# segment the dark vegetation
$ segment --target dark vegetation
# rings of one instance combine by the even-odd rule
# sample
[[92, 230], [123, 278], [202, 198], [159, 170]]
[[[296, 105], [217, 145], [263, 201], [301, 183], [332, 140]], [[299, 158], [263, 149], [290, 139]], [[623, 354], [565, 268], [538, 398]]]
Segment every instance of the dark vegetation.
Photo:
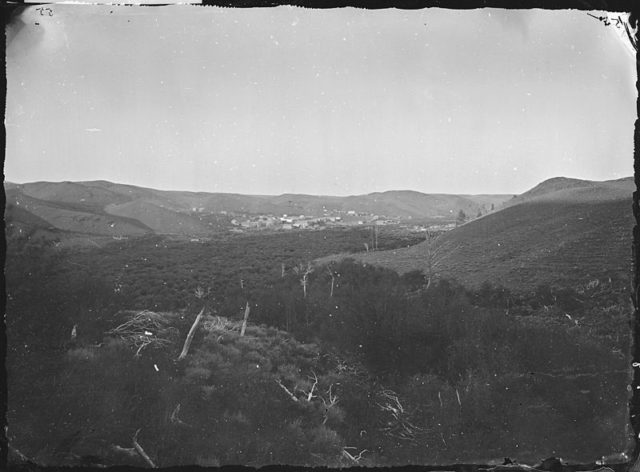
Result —
[[[110, 285], [128, 301], [130, 308], [161, 310], [173, 310], [186, 307], [191, 299], [194, 288], [199, 285], [209, 289], [217, 300], [225, 303], [226, 314], [243, 292], [243, 287], [250, 290], [260, 287], [268, 287], [281, 276], [284, 263], [284, 270], [289, 272], [297, 265], [334, 252], [351, 253], [364, 250], [364, 243], [370, 242], [371, 234], [370, 229], [336, 229], [321, 231], [235, 235], [230, 234], [222, 235], [206, 242], [188, 242], [156, 236], [151, 236], [112, 243], [101, 249], [93, 248], [64, 253], [66, 270], [75, 274], [96, 275]], [[386, 228], [379, 233], [379, 249], [385, 249], [408, 246], [421, 241], [420, 236]], [[245, 305], [242, 299], [237, 308]]]
[[[9, 391], [8, 434], [14, 452], [47, 464], [126, 464], [144, 466], [146, 461], [132, 448], [134, 436], [156, 465], [195, 464], [205, 465], [282, 463], [335, 466], [488, 461], [508, 455], [530, 463], [552, 454], [584, 462], [625, 448], [628, 329], [628, 298], [625, 279], [598, 279], [568, 287], [548, 285], [518, 294], [486, 283], [473, 291], [449, 280], [436, 280], [426, 289], [424, 275], [417, 271], [400, 274], [347, 260], [328, 266], [309, 267], [308, 262], [329, 253], [361, 250], [369, 232], [328, 231], [267, 235], [238, 235], [203, 243], [173, 241], [157, 237], [125, 241], [87, 251], [59, 251], [41, 241], [10, 238], [6, 271]], [[185, 361], [175, 362], [187, 332], [204, 303], [206, 314]], [[380, 237], [380, 246], [396, 247], [413, 241]], [[243, 308], [250, 304], [249, 328], [240, 336]], [[138, 319], [133, 335], [124, 337], [117, 328]], [[197, 286], [203, 287], [202, 298], [193, 296]]]

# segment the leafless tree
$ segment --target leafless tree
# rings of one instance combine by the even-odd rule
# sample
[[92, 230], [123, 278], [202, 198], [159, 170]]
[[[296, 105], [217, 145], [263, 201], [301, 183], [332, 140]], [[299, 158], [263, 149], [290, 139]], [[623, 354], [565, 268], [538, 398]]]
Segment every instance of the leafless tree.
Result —
[[[297, 403], [301, 401], [307, 402], [309, 403], [313, 400], [319, 396], [315, 393], [318, 382], [317, 375], [312, 371], [313, 377], [309, 376], [307, 377], [314, 382], [312, 384], [307, 390], [302, 389], [297, 385], [294, 387], [293, 392], [285, 386], [280, 379], [276, 379], [275, 381], [292, 400]], [[302, 394], [302, 396], [297, 396], [294, 392], [298, 392]]]
[[306, 298], [307, 292], [308, 281], [308, 277], [314, 270], [310, 262], [305, 265], [301, 264], [293, 269], [296, 274], [301, 276], [300, 282], [303, 288], [303, 292], [304, 298]]
[[438, 241], [439, 237], [438, 233], [431, 231], [427, 231], [425, 238], [425, 270], [426, 288], [429, 288], [434, 279], [438, 276], [440, 270], [444, 264], [444, 257], [447, 253], [458, 249], [460, 246], [453, 246], [450, 244], [444, 243], [440, 244]]
[[338, 398], [336, 394], [332, 392], [333, 384], [331, 384], [327, 392], [327, 398], [320, 397], [323, 403], [325, 410], [322, 424], [325, 424], [327, 422], [329, 413], [332, 408], [337, 404]]

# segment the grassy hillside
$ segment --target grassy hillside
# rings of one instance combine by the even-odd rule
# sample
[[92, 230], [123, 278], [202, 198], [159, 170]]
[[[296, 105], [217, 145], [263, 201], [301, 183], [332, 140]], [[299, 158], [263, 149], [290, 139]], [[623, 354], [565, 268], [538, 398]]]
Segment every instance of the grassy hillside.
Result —
[[[442, 194], [423, 194], [418, 192], [402, 191], [392, 191], [367, 195], [366, 199], [360, 196], [347, 198], [348, 204], [363, 211], [372, 212], [379, 211], [390, 216], [413, 217], [455, 217], [460, 209], [466, 213], [475, 215], [479, 210], [484, 212], [488, 210], [482, 203], [478, 203], [470, 196], [466, 196]], [[510, 196], [503, 196], [506, 201]]]
[[[109, 236], [118, 235], [133, 236], [147, 232], [191, 235], [217, 231], [229, 227], [229, 222], [216, 219], [212, 215], [232, 214], [253, 215], [260, 214], [322, 216], [328, 211], [344, 212], [351, 211], [367, 214], [409, 219], [439, 218], [452, 220], [461, 209], [470, 215], [487, 212], [493, 205], [498, 206], [511, 197], [506, 195], [490, 195], [470, 196], [435, 194], [430, 195], [409, 191], [393, 191], [345, 197], [286, 194], [275, 196], [230, 194], [198, 192], [164, 191], [102, 181], [83, 182], [40, 182], [5, 185], [9, 202], [29, 206], [29, 211], [46, 222], [46, 226], [73, 233]], [[19, 223], [20, 214], [14, 214], [15, 224]], [[192, 216], [195, 211], [199, 217]], [[117, 228], [110, 225], [115, 222]]]
[[197, 218], [186, 214], [180, 213], [158, 206], [147, 201], [137, 200], [117, 205], [115, 204], [106, 206], [105, 211], [110, 214], [134, 219], [151, 228], [154, 232], [162, 234], [194, 234], [207, 233], [209, 230], [206, 225], [201, 223]]
[[[548, 185], [544, 188], [536, 188], [519, 198], [522, 202], [468, 223], [442, 235], [432, 246], [432, 262], [436, 263], [438, 275], [455, 278], [468, 286], [478, 286], [487, 281], [517, 290], [526, 290], [541, 284], [561, 285], [611, 277], [627, 277], [631, 269], [632, 218], [630, 193], [626, 193], [629, 183], [624, 180], [613, 183], [591, 184]], [[357, 259], [365, 263], [383, 266], [403, 273], [415, 270], [427, 271], [429, 245], [425, 242], [409, 248], [357, 255]]]
[[[150, 228], [138, 220], [118, 217], [104, 213], [95, 203], [83, 201], [81, 198], [75, 201], [54, 200], [45, 200], [28, 195], [15, 189], [11, 189], [6, 192], [7, 196], [7, 207], [18, 207], [25, 211], [5, 213], [7, 224], [20, 225], [27, 224], [39, 229], [54, 229], [62, 232], [109, 236], [125, 234], [130, 235], [140, 235], [150, 232]], [[48, 196], [44, 191], [42, 196]]]
[[90, 187], [80, 183], [68, 182], [55, 183], [47, 182], [36, 182], [18, 186], [16, 190], [26, 195], [42, 201], [73, 204], [78, 205], [87, 209], [102, 209], [106, 204], [113, 203], [120, 203], [128, 200], [128, 197], [113, 191], [96, 187]]
[[566, 201], [581, 202], [594, 201], [608, 201], [628, 198], [635, 189], [633, 178], [629, 177], [620, 179], [600, 182], [566, 178], [564, 177], [558, 177], [544, 181], [530, 190], [506, 202], [506, 206], [509, 206], [530, 201]]

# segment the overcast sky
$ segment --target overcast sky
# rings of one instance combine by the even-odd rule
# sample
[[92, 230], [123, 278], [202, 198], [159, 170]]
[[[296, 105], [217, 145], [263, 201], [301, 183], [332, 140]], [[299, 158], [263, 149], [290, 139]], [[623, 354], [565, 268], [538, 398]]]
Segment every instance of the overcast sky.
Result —
[[338, 9], [310, 10], [288, 7], [261, 9], [228, 9], [176, 6], [151, 8], [78, 5], [47, 5], [28, 8], [8, 29], [7, 68], [8, 73], [6, 179], [15, 182], [101, 179], [163, 189], [262, 194], [298, 193], [344, 195], [398, 189], [448, 193], [520, 193], [552, 176], [605, 180], [632, 175], [636, 77], [634, 58], [614, 24], [607, 26], [581, 11], [508, 10], [482, 9], [467, 11], [428, 9], [419, 11]]

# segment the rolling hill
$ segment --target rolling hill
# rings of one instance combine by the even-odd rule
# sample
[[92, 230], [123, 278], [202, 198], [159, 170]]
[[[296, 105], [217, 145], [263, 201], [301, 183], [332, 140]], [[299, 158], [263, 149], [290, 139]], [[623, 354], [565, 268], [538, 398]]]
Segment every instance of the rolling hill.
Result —
[[376, 215], [404, 219], [437, 219], [452, 221], [460, 209], [469, 214], [485, 213], [493, 206], [498, 207], [512, 195], [461, 195], [427, 194], [409, 191], [393, 191], [355, 196], [341, 197], [288, 194], [274, 196], [172, 191], [164, 191], [103, 181], [82, 182], [38, 182], [22, 184], [5, 183], [8, 206], [20, 207], [21, 212], [6, 212], [7, 223], [20, 226], [26, 220], [35, 228], [61, 231], [67, 234], [81, 234], [106, 237], [135, 236], [151, 233], [160, 234], [198, 235], [229, 229], [232, 216], [271, 215], [295, 215], [322, 216], [330, 212]]
[[546, 180], [528, 191], [513, 198], [505, 203], [505, 206], [511, 206], [515, 204], [532, 201], [570, 201], [574, 202], [589, 201], [608, 201], [629, 198], [632, 193], [635, 189], [633, 178], [629, 177], [615, 180], [598, 182], [560, 177]]
[[[47, 200], [31, 196], [17, 188], [10, 188], [6, 190], [7, 204], [7, 210], [5, 210], [5, 219], [8, 226], [26, 227], [33, 230], [40, 229], [55, 230], [68, 233], [79, 233], [98, 236], [133, 235], [142, 235], [152, 230], [136, 219], [121, 218], [104, 212], [94, 200], [88, 201], [79, 198], [74, 202], [69, 195], [79, 190], [74, 186], [69, 186], [71, 191], [55, 195], [56, 200]], [[42, 193], [34, 192], [37, 196], [51, 196], [47, 188]]]
[[615, 277], [629, 277], [631, 269], [631, 250], [633, 219], [631, 208], [631, 196], [634, 186], [631, 178], [602, 182], [581, 181], [573, 179], [558, 178], [546, 181], [508, 202], [506, 208], [460, 226], [442, 235], [433, 242], [430, 251], [427, 241], [406, 249], [360, 254], [356, 258], [363, 263], [387, 267], [402, 273], [414, 270], [426, 270], [429, 251], [438, 275], [454, 278], [470, 286], [478, 286], [487, 281], [514, 289], [533, 288], [540, 284], [584, 283], [596, 278]]

